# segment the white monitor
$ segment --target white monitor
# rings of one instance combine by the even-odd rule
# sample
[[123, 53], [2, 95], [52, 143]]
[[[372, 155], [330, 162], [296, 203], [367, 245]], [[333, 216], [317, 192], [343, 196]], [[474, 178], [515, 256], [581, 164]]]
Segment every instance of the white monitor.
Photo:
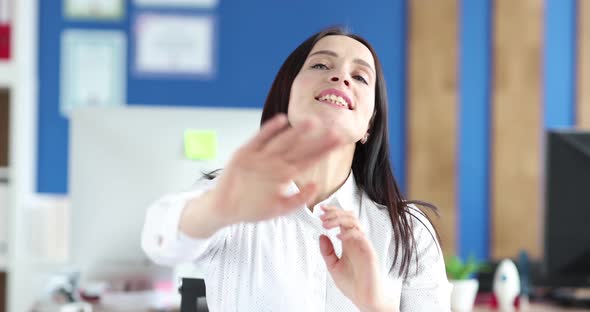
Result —
[[[71, 199], [71, 265], [81, 271], [83, 278], [103, 278], [108, 275], [150, 270], [154, 268], [140, 248], [140, 235], [147, 207], [158, 198], [169, 192], [177, 192], [189, 188], [202, 176], [202, 172], [222, 168], [236, 149], [258, 132], [261, 113], [260, 109], [226, 109], [130, 106], [118, 108], [83, 108], [72, 110], [70, 118], [70, 149], [69, 188]], [[184, 134], [186, 129], [211, 130], [217, 132], [218, 144], [217, 158], [209, 161], [189, 160], [184, 155]]]

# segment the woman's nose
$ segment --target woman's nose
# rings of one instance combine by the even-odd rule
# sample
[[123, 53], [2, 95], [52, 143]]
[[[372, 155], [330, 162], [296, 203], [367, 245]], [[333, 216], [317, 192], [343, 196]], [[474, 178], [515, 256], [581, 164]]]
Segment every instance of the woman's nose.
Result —
[[[331, 78], [331, 81], [336, 82], [337, 82], [341, 79], [335, 76]], [[349, 86], [349, 81], [345, 79], [343, 81], [346, 86]]]

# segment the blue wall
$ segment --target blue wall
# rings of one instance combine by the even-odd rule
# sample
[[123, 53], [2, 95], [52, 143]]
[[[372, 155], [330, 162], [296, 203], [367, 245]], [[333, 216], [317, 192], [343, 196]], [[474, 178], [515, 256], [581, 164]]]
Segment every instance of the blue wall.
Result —
[[[220, 0], [219, 6], [212, 10], [190, 10], [191, 14], [213, 14], [217, 22], [217, 74], [213, 80], [152, 79], [134, 76], [133, 68], [134, 42], [132, 26], [138, 14], [153, 11], [136, 8], [131, 1], [127, 1], [125, 18], [119, 22], [81, 22], [63, 20], [61, 1], [40, 1], [39, 58], [40, 91], [39, 96], [38, 164], [37, 191], [45, 193], [67, 193], [68, 122], [59, 113], [60, 34], [63, 30], [74, 28], [120, 30], [128, 35], [127, 102], [132, 104], [198, 106], [261, 107], [274, 76], [282, 62], [297, 45], [311, 34], [326, 26], [337, 24], [347, 25], [355, 32], [365, 36], [375, 47], [383, 64], [390, 99], [389, 114], [391, 151], [395, 174], [401, 187], [405, 190], [406, 118], [405, 104], [406, 92], [407, 0], [381, 0], [370, 3], [355, 1], [320, 1], [304, 0], [293, 2], [254, 0], [246, 2]], [[490, 218], [489, 205], [490, 131], [491, 117], [490, 96], [493, 61], [492, 49], [493, 13], [493, 0], [460, 0], [459, 25], [459, 110], [458, 183], [457, 187], [458, 209], [458, 253], [463, 256], [471, 254], [484, 259], [489, 257]], [[575, 114], [576, 0], [545, 0], [544, 44], [543, 53], [543, 99], [545, 128], [574, 126]], [[183, 13], [188, 12], [164, 10], [159, 12]]]
[[544, 72], [543, 83], [545, 112], [544, 113], [544, 125], [546, 129], [575, 126], [576, 86], [576, 63], [577, 15], [577, 0], [546, 0], [545, 25], [545, 45], [543, 57]]
[[489, 255], [489, 194], [490, 136], [490, 101], [492, 45], [492, 8], [490, 0], [473, 1], [469, 0], [463, 0], [460, 5], [459, 24], [459, 118], [458, 177], [457, 194], [458, 202], [457, 221], [458, 253], [464, 258], [473, 255], [480, 259], [487, 259]]
[[213, 80], [151, 79], [135, 76], [133, 69], [134, 42], [133, 23], [138, 14], [155, 10], [139, 8], [127, 0], [125, 18], [119, 22], [86, 22], [66, 20], [63, 16], [62, 1], [40, 1], [39, 46], [39, 67], [40, 89], [39, 95], [38, 160], [37, 192], [46, 193], [67, 193], [68, 186], [68, 121], [59, 114], [59, 99], [60, 37], [63, 30], [71, 28], [120, 30], [126, 33], [128, 41], [127, 72], [127, 104], [154, 105], [253, 107], [262, 107], [266, 94], [279, 67], [288, 54], [308, 36], [326, 26], [337, 24], [349, 26], [351, 30], [364, 36], [374, 45], [382, 61], [390, 95], [390, 113], [392, 141], [392, 158], [400, 184], [404, 185], [404, 146], [405, 130], [403, 105], [405, 93], [405, 0], [380, 0], [371, 5], [357, 1], [315, 1], [309, 0], [284, 2], [271, 0], [229, 1], [220, 0], [217, 8], [210, 10], [161, 10], [157, 12], [170, 12], [214, 15], [217, 22], [217, 74]]

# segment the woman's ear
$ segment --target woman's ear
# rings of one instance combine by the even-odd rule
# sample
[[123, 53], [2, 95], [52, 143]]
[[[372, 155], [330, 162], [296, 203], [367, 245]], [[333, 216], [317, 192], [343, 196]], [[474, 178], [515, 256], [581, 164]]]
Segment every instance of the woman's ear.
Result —
[[367, 141], [369, 137], [370, 133], [367, 131], [363, 137], [364, 138], [361, 138], [360, 142], [361, 144], [365, 144]]
[[367, 141], [370, 134], [371, 129], [373, 125], [373, 122], [377, 112], [377, 110], [375, 109], [371, 118], [369, 121], [365, 135], [361, 138], [360, 143], [365, 144]]

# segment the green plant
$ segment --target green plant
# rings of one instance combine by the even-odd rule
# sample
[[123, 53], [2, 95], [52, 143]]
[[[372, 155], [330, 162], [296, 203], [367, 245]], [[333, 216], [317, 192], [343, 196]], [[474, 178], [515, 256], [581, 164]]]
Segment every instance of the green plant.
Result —
[[445, 260], [446, 271], [450, 280], [464, 280], [470, 278], [474, 274], [482, 272], [487, 272], [491, 269], [486, 263], [482, 262], [476, 260], [475, 257], [471, 256], [464, 263], [458, 256], [454, 256]]

